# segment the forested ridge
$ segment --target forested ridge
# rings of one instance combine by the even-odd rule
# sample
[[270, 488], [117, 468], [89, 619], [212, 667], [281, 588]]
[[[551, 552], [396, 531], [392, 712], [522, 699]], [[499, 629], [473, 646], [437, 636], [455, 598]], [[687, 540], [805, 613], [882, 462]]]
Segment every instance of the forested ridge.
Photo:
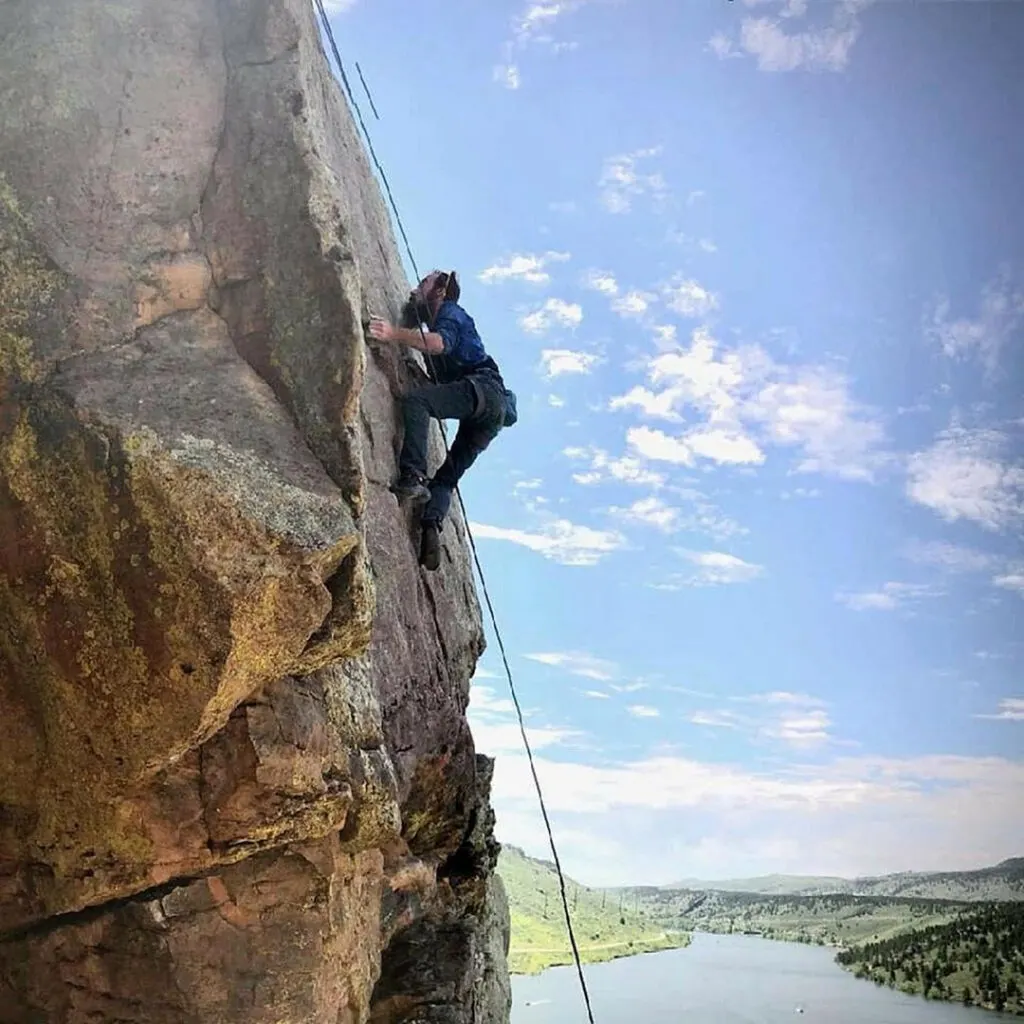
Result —
[[921, 928], [880, 941], [861, 944], [839, 952], [835, 960], [858, 976], [929, 998], [957, 1001], [999, 1011], [1024, 1015], [1024, 906], [1019, 903], [990, 904], [976, 910], [965, 911], [948, 923]]

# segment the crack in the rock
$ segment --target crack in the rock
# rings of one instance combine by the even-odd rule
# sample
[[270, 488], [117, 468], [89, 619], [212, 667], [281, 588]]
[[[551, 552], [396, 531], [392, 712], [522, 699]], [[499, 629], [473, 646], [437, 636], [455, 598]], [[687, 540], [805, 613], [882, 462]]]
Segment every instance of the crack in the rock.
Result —
[[116, 909], [162, 899], [173, 892], [186, 887], [199, 880], [215, 874], [219, 867], [191, 876], [182, 876], [153, 887], [77, 910], [63, 912], [37, 922], [0, 932], [0, 946], [27, 938], [45, 936], [68, 925], [89, 923]]

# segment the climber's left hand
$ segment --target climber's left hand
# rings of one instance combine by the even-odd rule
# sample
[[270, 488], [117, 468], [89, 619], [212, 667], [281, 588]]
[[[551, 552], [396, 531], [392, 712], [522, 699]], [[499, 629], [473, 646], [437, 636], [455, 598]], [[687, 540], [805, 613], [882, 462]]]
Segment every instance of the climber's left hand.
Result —
[[378, 317], [371, 317], [369, 321], [368, 332], [371, 338], [378, 341], [388, 342], [392, 342], [396, 340], [396, 328], [388, 321]]

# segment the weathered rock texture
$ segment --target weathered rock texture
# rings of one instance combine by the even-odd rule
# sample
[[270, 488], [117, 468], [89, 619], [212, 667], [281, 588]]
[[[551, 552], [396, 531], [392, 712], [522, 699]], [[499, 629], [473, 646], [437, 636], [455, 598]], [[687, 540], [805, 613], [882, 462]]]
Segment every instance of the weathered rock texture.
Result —
[[10, 0], [0, 3], [0, 1024], [140, 1022], [495, 1022], [508, 1020], [507, 913], [493, 867], [488, 761], [476, 757], [464, 714], [469, 680], [484, 643], [461, 519], [454, 516], [439, 573], [419, 571], [410, 523], [388, 491], [398, 443], [395, 398], [421, 370], [394, 351], [368, 351], [360, 324], [370, 310], [397, 314], [407, 289], [384, 204], [321, 46], [310, 0]]

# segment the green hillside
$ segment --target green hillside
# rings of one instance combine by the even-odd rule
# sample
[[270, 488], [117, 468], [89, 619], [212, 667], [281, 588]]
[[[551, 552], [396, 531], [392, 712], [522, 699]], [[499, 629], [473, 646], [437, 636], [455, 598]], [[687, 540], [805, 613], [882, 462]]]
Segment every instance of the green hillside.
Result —
[[[510, 968], [515, 973], [536, 973], [548, 967], [572, 963], [571, 952], [557, 877], [552, 864], [527, 857], [516, 848], [505, 846], [501, 853], [498, 869], [508, 892], [512, 922]], [[686, 945], [690, 939], [687, 933], [668, 928], [664, 923], [654, 920], [636, 900], [631, 901], [621, 892], [591, 890], [567, 878], [566, 886], [577, 941], [584, 962], [598, 962], [636, 954]]]
[[1024, 904], [1017, 902], [964, 910], [954, 921], [839, 952], [837, 961], [861, 977], [908, 992], [1024, 1016]]
[[965, 903], [892, 897], [865, 897], [842, 894], [782, 896], [771, 896], [741, 892], [701, 892], [650, 888], [630, 890], [646, 908], [649, 917], [671, 927], [712, 932], [757, 934], [767, 938], [844, 947], [867, 941], [877, 941], [915, 929], [951, 921], [964, 909]]

